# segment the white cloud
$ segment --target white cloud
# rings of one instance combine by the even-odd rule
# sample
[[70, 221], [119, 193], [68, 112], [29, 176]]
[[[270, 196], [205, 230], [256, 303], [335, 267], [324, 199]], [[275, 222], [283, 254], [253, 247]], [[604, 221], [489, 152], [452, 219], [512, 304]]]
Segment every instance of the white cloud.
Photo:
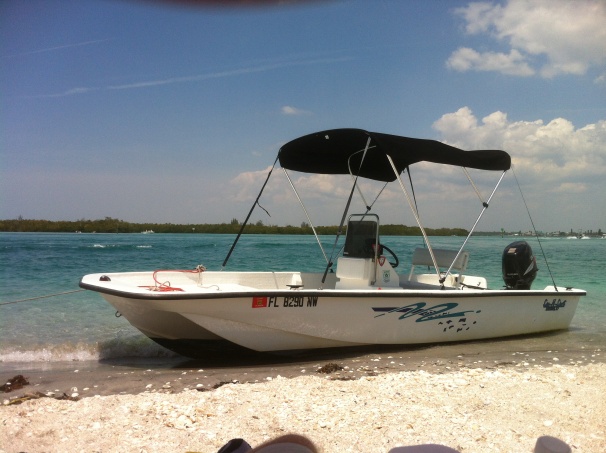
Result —
[[[491, 205], [496, 206], [482, 222], [481, 230], [493, 230], [503, 227], [509, 230], [528, 229], [532, 227], [526, 213], [526, 202], [538, 229], [546, 231], [562, 231], [605, 228], [606, 222], [606, 202], [603, 196], [606, 191], [606, 119], [579, 128], [566, 118], [519, 120], [510, 120], [505, 112], [497, 111], [482, 118], [477, 118], [468, 106], [454, 112], [445, 114], [432, 125], [440, 134], [443, 141], [463, 149], [503, 149], [511, 155], [515, 178], [508, 172]], [[453, 219], [460, 218], [465, 211], [469, 216], [468, 204], [456, 204], [458, 198], [450, 196], [468, 194], [468, 186], [454, 184], [448, 189], [449, 198], [460, 211], [451, 213]], [[421, 167], [424, 174], [416, 176], [442, 181], [446, 184], [453, 183], [457, 172], [448, 173], [446, 168], [439, 168], [432, 173]], [[490, 173], [472, 174], [477, 183], [478, 179], [489, 188]], [[525, 198], [523, 200], [515, 183], [517, 179]], [[482, 188], [481, 193], [485, 198], [489, 192]], [[441, 206], [430, 202], [429, 207]], [[460, 219], [459, 225], [466, 225]]]
[[494, 112], [479, 121], [468, 107], [464, 107], [455, 112], [444, 115], [432, 125], [449, 144], [465, 149], [503, 149], [509, 152], [516, 172], [524, 174], [527, 178], [538, 184], [550, 185], [545, 191], [577, 192], [590, 189], [592, 181], [600, 181], [606, 173], [606, 120], [577, 129], [568, 119], [556, 118], [545, 124], [543, 120], [527, 121], [510, 121], [504, 112]]
[[531, 68], [523, 55], [518, 51], [514, 49], [508, 54], [497, 52], [488, 52], [480, 53], [470, 48], [463, 47], [458, 49], [451, 55], [447, 61], [447, 66], [452, 69], [462, 72], [471, 70], [484, 71], [494, 71], [509, 75], [522, 76], [530, 76], [535, 74], [535, 71]]
[[606, 2], [599, 0], [509, 0], [503, 5], [488, 2], [470, 3], [466, 7], [457, 9], [456, 13], [464, 19], [466, 33], [474, 35], [487, 35], [495, 39], [498, 45], [506, 45], [510, 48], [509, 52], [479, 51], [463, 47], [456, 50], [447, 61], [447, 66], [458, 71], [478, 70], [483, 71], [495, 71], [510, 75], [525, 76], [537, 73], [546, 78], [550, 78], [560, 74], [585, 74], [590, 67], [600, 67], [606, 63]]
[[290, 106], [283, 106], [281, 109], [282, 114], [285, 115], [292, 116], [305, 115], [310, 114], [310, 112], [305, 110]]
[[573, 193], [582, 193], [587, 192], [588, 188], [587, 184], [583, 183], [562, 183], [558, 188], [553, 191], [566, 194]]
[[[341, 198], [346, 197], [349, 193], [349, 186], [343, 183], [345, 177], [332, 175], [310, 174], [288, 172], [298, 192], [306, 194], [303, 198], [307, 200], [315, 199], [332, 198], [336, 197]], [[230, 187], [236, 188], [232, 196], [232, 200], [251, 202], [255, 199], [271, 167], [267, 167], [263, 170], [239, 173], [230, 183]], [[279, 166], [274, 171], [271, 177], [271, 182], [264, 191], [264, 198], [271, 198], [274, 202], [292, 201], [296, 199], [291, 190], [284, 190], [290, 187], [282, 170]]]
[[271, 169], [271, 166], [266, 167], [268, 168], [258, 171], [242, 172], [230, 181], [230, 187], [237, 189], [231, 196], [232, 201], [252, 201], [261, 187]]

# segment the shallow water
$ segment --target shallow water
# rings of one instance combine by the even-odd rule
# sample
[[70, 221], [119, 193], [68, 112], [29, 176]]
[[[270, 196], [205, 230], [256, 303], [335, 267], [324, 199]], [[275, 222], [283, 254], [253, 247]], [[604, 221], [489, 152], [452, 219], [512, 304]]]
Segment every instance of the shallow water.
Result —
[[[234, 239], [233, 235], [175, 234], [104, 234], [0, 233], [0, 261], [1, 265], [0, 304], [0, 362], [57, 362], [79, 360], [117, 360], [125, 358], [173, 357], [171, 353], [153, 343], [135, 329], [123, 318], [116, 318], [114, 309], [95, 292], [78, 291], [79, 278], [88, 273], [137, 271], [161, 269], [191, 269], [202, 263], [210, 270], [219, 270]], [[600, 275], [606, 253], [606, 239], [574, 240], [545, 238], [540, 241], [557, 285], [585, 289], [588, 294], [581, 302], [569, 331], [555, 335], [524, 340], [534, 348], [546, 350], [587, 345], [606, 345], [606, 285]], [[226, 270], [284, 270], [323, 271], [325, 260], [313, 236], [267, 235], [243, 235], [227, 265]], [[519, 238], [513, 237], [479, 237], [471, 238], [465, 249], [471, 253], [467, 274], [486, 276], [490, 288], [502, 288], [501, 255], [506, 245]], [[420, 237], [387, 237], [381, 240], [399, 255], [400, 263], [399, 272], [408, 272], [413, 249], [423, 243]], [[553, 283], [536, 239], [530, 238], [540, 271], [533, 287], [541, 288]], [[432, 238], [432, 244], [437, 247], [458, 248], [464, 239], [458, 237]], [[502, 345], [508, 352], [512, 343], [485, 341], [474, 347], [492, 354]], [[326, 253], [330, 254], [334, 238], [323, 237]], [[66, 292], [72, 293], [32, 300], [28, 299]]]

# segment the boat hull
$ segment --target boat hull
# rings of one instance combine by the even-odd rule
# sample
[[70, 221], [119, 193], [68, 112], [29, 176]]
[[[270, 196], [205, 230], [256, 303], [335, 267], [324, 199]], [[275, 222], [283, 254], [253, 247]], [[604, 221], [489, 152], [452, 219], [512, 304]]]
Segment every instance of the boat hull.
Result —
[[[485, 339], [568, 329], [581, 296], [586, 293], [582, 290], [548, 287], [544, 290], [423, 290], [395, 288], [355, 290], [315, 289], [280, 289], [279, 277], [276, 289], [257, 289], [234, 285], [198, 287], [195, 292], [184, 290], [170, 293], [141, 290], [141, 284], [129, 290], [125, 283], [105, 284], [96, 275], [84, 277], [80, 286], [99, 292], [134, 326], [151, 338], [165, 345], [183, 340], [200, 342], [207, 345], [224, 340], [255, 351], [280, 351], [365, 345], [378, 345], [439, 343]], [[114, 280], [127, 279], [107, 273]]]

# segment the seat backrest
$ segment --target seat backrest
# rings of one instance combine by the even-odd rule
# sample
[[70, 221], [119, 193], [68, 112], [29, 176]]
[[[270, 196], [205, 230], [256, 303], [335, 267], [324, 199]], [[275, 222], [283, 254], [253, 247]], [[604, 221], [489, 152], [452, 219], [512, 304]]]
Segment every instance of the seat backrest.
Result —
[[350, 217], [348, 223], [345, 243], [343, 253], [343, 257], [354, 258], [374, 258], [375, 256], [373, 245], [379, 243], [378, 230], [379, 228], [378, 217], [374, 215], [363, 215], [361, 220], [355, 220]]
[[[462, 273], [465, 271], [468, 264], [469, 256], [469, 252], [462, 251], [454, 263], [453, 262], [458, 252], [457, 250], [441, 249], [435, 249], [434, 247], [433, 251], [437, 264], [440, 269], [445, 271], [452, 265], [452, 269], [456, 269]], [[433, 262], [430, 254], [428, 248], [416, 248], [413, 254], [411, 274], [412, 275], [415, 266], [433, 266]]]

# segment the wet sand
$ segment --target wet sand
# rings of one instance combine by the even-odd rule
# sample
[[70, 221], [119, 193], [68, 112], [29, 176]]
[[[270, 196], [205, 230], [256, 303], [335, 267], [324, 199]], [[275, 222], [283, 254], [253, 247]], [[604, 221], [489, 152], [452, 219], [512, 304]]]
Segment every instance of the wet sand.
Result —
[[179, 392], [184, 389], [210, 389], [225, 382], [258, 383], [281, 376], [286, 378], [318, 374], [317, 370], [332, 362], [342, 369], [330, 375], [340, 379], [354, 379], [386, 373], [421, 370], [436, 374], [468, 368], [479, 368], [490, 370], [506, 367], [522, 369], [536, 366], [569, 365], [581, 365], [591, 363], [606, 363], [606, 337], [593, 335], [584, 336], [582, 332], [564, 331], [539, 335], [525, 336], [495, 340], [436, 345], [367, 347], [327, 350], [318, 350], [287, 355], [241, 353], [210, 356], [204, 360], [192, 360], [182, 357], [150, 359], [137, 358], [91, 362], [25, 363], [2, 363], [0, 378], [3, 382], [18, 374], [26, 376], [31, 384], [22, 390], [4, 395], [4, 399], [13, 398], [27, 392], [36, 392], [73, 395], [83, 397], [98, 395], [133, 394], [149, 391]]

